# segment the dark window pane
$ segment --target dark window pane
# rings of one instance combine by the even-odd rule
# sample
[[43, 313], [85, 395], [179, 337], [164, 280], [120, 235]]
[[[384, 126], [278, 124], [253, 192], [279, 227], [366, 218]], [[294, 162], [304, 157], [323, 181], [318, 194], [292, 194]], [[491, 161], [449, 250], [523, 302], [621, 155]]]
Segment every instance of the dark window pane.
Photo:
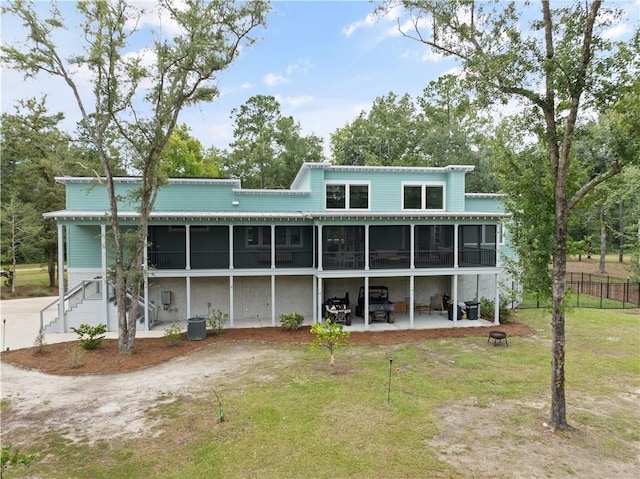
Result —
[[369, 205], [368, 204], [368, 185], [350, 185], [350, 201], [349, 203], [350, 209], [367, 209]]
[[339, 208], [342, 209], [346, 208], [345, 201], [345, 185], [326, 185], [326, 208], [331, 209]]
[[444, 202], [443, 195], [443, 186], [426, 186], [426, 201], [427, 199], [426, 209], [443, 209]]
[[302, 240], [301, 229], [299, 226], [291, 226], [293, 227], [289, 227], [289, 244], [292, 245], [300, 245], [302, 244]]
[[422, 209], [422, 186], [404, 186], [404, 209]]

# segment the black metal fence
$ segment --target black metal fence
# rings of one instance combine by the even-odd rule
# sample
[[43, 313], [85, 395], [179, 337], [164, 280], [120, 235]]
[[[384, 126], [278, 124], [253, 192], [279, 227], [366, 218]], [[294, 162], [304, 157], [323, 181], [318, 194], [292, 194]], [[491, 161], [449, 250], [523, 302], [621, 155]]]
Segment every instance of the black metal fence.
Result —
[[[566, 304], [570, 307], [609, 309], [625, 309], [640, 308], [640, 283], [613, 277], [586, 273], [567, 273], [567, 291]], [[533, 294], [525, 294], [524, 301], [516, 307], [523, 308], [543, 308], [550, 307], [550, 302], [541, 300]]]

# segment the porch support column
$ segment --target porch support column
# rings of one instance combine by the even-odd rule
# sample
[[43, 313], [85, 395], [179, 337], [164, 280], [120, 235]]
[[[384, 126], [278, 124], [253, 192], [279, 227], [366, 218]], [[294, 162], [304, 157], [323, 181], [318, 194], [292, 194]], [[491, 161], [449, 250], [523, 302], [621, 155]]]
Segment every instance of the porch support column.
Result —
[[[276, 325], [276, 307], [275, 303], [276, 293], [276, 277], [275, 275], [271, 275], [271, 315], [272, 319], [271, 323], [274, 328]], [[274, 231], [276, 230], [271, 230]]]
[[318, 322], [318, 317], [319, 313], [318, 306], [318, 283], [319, 279], [314, 275], [312, 278], [312, 324]]
[[319, 314], [319, 318], [318, 322], [321, 322], [324, 318], [324, 311], [322, 310], [323, 300], [322, 302], [323, 292], [323, 280], [320, 276], [318, 279], [317, 296], [316, 303], [317, 307], [316, 312], [320, 313]]
[[452, 278], [452, 299], [453, 297], [452, 311], [453, 325], [456, 326], [459, 318], [457, 317], [458, 311], [458, 275], [454, 274]]
[[229, 324], [232, 329], [234, 326], [234, 278], [233, 276], [229, 276]]
[[[369, 228], [369, 224], [365, 224], [365, 264], [365, 270], [369, 270], [369, 253], [370, 247], [369, 242], [370, 240], [369, 235], [370, 233]], [[366, 287], [365, 290], [365, 298], [368, 298], [368, 287]], [[366, 320], [364, 324], [367, 324]]]
[[[145, 330], [148, 331], [150, 330], [149, 314], [149, 288], [148, 265], [148, 250], [145, 246], [143, 253], [143, 278], [144, 300], [144, 316]], [[147, 239], [147, 245], [148, 243], [148, 237]]]
[[409, 307], [410, 328], [414, 330], [414, 310], [413, 303], [414, 305], [415, 287], [415, 275], [410, 275], [409, 280], [409, 302], [408, 309]]
[[[369, 283], [369, 277], [365, 275], [364, 282], [364, 310], [363, 315], [365, 327], [365, 331], [369, 330], [370, 327], [369, 322]], [[365, 249], [368, 250], [368, 241]]]
[[234, 269], [234, 264], [233, 260], [234, 254], [234, 247], [233, 249], [234, 241], [234, 229], [233, 225], [229, 225], [229, 269], [232, 270]]
[[[495, 283], [494, 314], [494, 325], [500, 325], [499, 310], [499, 295], [499, 283], [500, 273], [498, 272], [495, 276]], [[502, 225], [496, 225], [496, 231], [501, 233], [496, 235], [496, 256], [495, 261], [496, 267], [501, 269], [500, 246], [502, 242], [503, 234]]]
[[[270, 228], [271, 243], [270, 260], [270, 266], [273, 270], [275, 267], [275, 257], [276, 259], [275, 249], [276, 245], [275, 244], [275, 226], [273, 223]], [[272, 289], [272, 295], [273, 293], [273, 287]]]
[[186, 224], [188, 225], [185, 225], [185, 236], [186, 234], [185, 243], [185, 247], [186, 245], [185, 252], [185, 261], [186, 259], [185, 267], [186, 271], [191, 269], [191, 257], [190, 250], [191, 252], [190, 233], [190, 225]]
[[186, 292], [187, 300], [186, 307], [187, 319], [191, 317], [191, 280], [190, 276], [188, 276], [184, 279], [186, 279]]
[[499, 303], [500, 299], [499, 288], [499, 275], [497, 272], [495, 275], [495, 287], [494, 310], [494, 322], [495, 326], [500, 324], [499, 311]]
[[65, 282], [64, 281], [64, 234], [63, 230], [64, 226], [58, 223], [57, 228], [58, 252], [58, 292], [59, 296], [58, 305], [58, 316], [59, 320], [58, 324], [59, 332], [64, 333], [66, 328], [66, 323], [64, 303]]
[[[457, 224], [454, 224], [454, 268], [458, 268], [459, 266], [459, 260], [458, 262], [459, 256], [459, 242], [458, 244], [459, 238], [459, 224], [455, 223]], [[455, 319], [455, 314], [454, 317]]]
[[415, 269], [415, 224], [411, 224], [410, 227], [410, 269]]
[[101, 223], [100, 228], [101, 252], [101, 270], [102, 308], [104, 312], [107, 326], [109, 325], [108, 296], [107, 265], [106, 229], [106, 225]]
[[323, 225], [317, 225], [318, 238], [317, 249], [318, 254], [317, 259], [317, 271], [323, 271], [323, 260], [322, 262], [323, 256]]

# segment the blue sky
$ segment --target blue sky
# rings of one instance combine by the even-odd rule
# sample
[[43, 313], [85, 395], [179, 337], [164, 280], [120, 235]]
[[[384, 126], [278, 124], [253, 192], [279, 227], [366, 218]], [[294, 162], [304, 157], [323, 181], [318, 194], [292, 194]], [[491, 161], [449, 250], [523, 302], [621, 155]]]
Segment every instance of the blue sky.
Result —
[[[279, 102], [284, 115], [291, 116], [301, 125], [304, 134], [315, 134], [324, 138], [327, 152], [330, 134], [354, 119], [363, 110], [367, 110], [375, 98], [391, 92], [417, 97], [429, 82], [444, 73], [455, 71], [456, 63], [432, 53], [424, 46], [399, 35], [393, 15], [374, 22], [368, 18], [377, 4], [366, 1], [299, 1], [274, 1], [266, 29], [260, 31], [257, 43], [247, 48], [229, 69], [220, 73], [218, 83], [221, 95], [215, 102], [194, 107], [181, 113], [180, 123], [186, 123], [203, 145], [224, 148], [232, 141], [233, 126], [230, 113], [255, 95], [274, 95]], [[48, 94], [49, 111], [63, 111], [67, 117], [66, 126], [71, 129], [78, 117], [77, 110], [69, 91], [60, 80], [40, 77], [25, 83], [16, 72], [2, 70], [2, 111], [11, 111], [16, 99]], [[637, 27], [640, 8], [640, 0], [621, 0], [615, 4], [627, 8], [631, 16], [628, 30], [618, 34], [627, 35], [632, 25]], [[3, 41], [9, 41], [13, 27], [3, 20]], [[62, 3], [66, 15], [73, 16], [73, 2]], [[76, 42], [71, 31], [63, 41], [70, 47]]]

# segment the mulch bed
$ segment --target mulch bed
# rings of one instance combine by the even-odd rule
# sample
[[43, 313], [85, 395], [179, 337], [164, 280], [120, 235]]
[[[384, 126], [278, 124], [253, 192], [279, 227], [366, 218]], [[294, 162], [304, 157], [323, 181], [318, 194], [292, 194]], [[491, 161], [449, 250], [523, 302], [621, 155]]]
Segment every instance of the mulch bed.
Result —
[[[98, 349], [77, 354], [77, 341], [45, 345], [43, 353], [36, 347], [9, 351], [0, 353], [0, 360], [18, 366], [51, 374], [68, 375], [101, 374], [116, 373], [135, 370], [155, 365], [186, 354], [218, 342], [245, 341], [258, 341], [272, 343], [309, 344], [314, 338], [308, 326], [294, 332], [288, 332], [279, 327], [225, 329], [220, 336], [208, 335], [206, 339], [201, 341], [186, 341], [186, 332], [185, 339], [179, 346], [170, 347], [163, 338], [136, 338], [135, 343], [135, 352], [130, 355], [122, 355], [118, 353], [118, 340], [106, 338]], [[507, 333], [509, 337], [516, 336], [528, 336], [536, 333], [531, 327], [516, 320], [490, 329], [481, 327], [371, 332], [351, 332], [349, 343], [356, 345], [391, 345], [409, 343], [435, 339], [467, 337], [486, 337], [491, 329], [498, 329]]]

